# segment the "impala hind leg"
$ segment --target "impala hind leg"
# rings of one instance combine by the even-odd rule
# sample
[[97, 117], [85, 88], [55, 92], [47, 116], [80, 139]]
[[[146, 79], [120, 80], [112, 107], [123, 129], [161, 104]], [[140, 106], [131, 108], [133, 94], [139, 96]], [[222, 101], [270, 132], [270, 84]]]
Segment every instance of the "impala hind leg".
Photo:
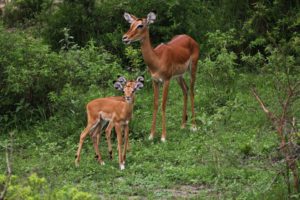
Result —
[[181, 76], [177, 78], [177, 81], [181, 88], [183, 93], [184, 103], [183, 109], [182, 118], [181, 128], [185, 128], [186, 123], [187, 119], [187, 105], [188, 93], [188, 89], [185, 81], [183, 77]]
[[153, 114], [152, 121], [151, 132], [149, 138], [149, 140], [152, 140], [153, 139], [155, 134], [156, 126], [157, 113], [159, 105], [159, 83], [153, 80], [152, 82], [153, 84], [154, 95], [153, 106]]
[[78, 148], [75, 158], [75, 165], [78, 166], [79, 166], [80, 158], [80, 154], [82, 149], [83, 143], [86, 137], [90, 132], [90, 130], [92, 126], [92, 124], [88, 124], [86, 128], [83, 131], [80, 136], [80, 139]]
[[95, 157], [99, 163], [99, 164], [103, 165], [105, 164], [102, 159], [99, 149], [99, 145], [101, 134], [101, 128], [102, 128], [101, 124], [102, 123], [98, 124], [94, 131], [91, 135], [93, 143], [94, 148], [96, 155]]
[[100, 139], [100, 137], [102, 133], [102, 131], [104, 127], [107, 123], [107, 121], [106, 121], [102, 119], [101, 119], [99, 127], [101, 128], [97, 130], [99, 131], [96, 131], [100, 134], [97, 135], [97, 145], [99, 145]]
[[108, 149], [110, 160], [114, 159], [113, 158], [112, 148], [111, 141], [111, 133], [112, 129], [114, 126], [113, 122], [111, 121], [110, 121], [108, 126], [107, 127], [105, 131], [106, 135], [107, 142], [108, 146]]

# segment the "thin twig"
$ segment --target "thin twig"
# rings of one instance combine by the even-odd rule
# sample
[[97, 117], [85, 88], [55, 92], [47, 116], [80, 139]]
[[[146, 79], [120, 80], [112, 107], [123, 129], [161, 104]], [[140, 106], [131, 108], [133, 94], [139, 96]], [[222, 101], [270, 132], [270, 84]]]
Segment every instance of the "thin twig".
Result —
[[256, 89], [254, 88], [250, 89], [252, 90], [252, 93], [256, 99], [259, 103], [261, 107], [263, 110], [271, 120], [272, 121], [274, 126], [276, 127], [277, 125], [277, 120], [278, 120], [274, 114], [268, 110], [264, 103], [261, 99], [257, 93]]

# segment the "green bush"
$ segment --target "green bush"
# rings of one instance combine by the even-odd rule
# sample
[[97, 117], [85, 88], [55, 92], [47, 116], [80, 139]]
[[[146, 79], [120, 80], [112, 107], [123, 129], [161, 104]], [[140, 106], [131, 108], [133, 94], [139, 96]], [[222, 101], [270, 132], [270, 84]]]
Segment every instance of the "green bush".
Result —
[[199, 69], [200, 80], [209, 90], [204, 90], [203, 104], [207, 112], [211, 114], [215, 111], [212, 110], [218, 109], [218, 107], [226, 105], [226, 102], [231, 99], [234, 99], [234, 86], [238, 75], [237, 70], [238, 63], [237, 62], [238, 57], [230, 48], [235, 44], [229, 41], [234, 41], [234, 35], [233, 37], [234, 29], [230, 32], [226, 33], [222, 33], [218, 31], [208, 34], [207, 45], [209, 49], [208, 55], [204, 60], [200, 60], [198, 65]]
[[96, 197], [86, 192], [80, 191], [74, 187], [70, 186], [65, 186], [59, 189], [53, 191], [49, 185], [45, 178], [38, 177], [36, 173], [32, 173], [27, 179], [23, 180], [16, 176], [12, 176], [12, 181], [8, 188], [7, 193], [5, 197], [7, 199], [14, 200], [25, 199], [23, 200], [40, 199], [50, 199], [71, 200], [69, 199], [76, 200], [90, 200]]
[[[1, 78], [0, 83], [1, 87], [0, 92], [1, 99], [0, 106], [1, 114], [0, 121], [8, 126], [17, 126], [22, 125], [38, 120], [42, 120], [50, 116], [57, 110], [62, 110], [53, 104], [55, 96], [60, 96], [66, 88], [76, 93], [80, 96], [84, 96], [89, 87], [92, 85], [99, 87], [106, 87], [112, 84], [118, 74], [123, 72], [120, 66], [114, 57], [100, 47], [96, 47], [91, 40], [85, 47], [72, 49], [68, 51], [51, 52], [48, 46], [44, 44], [41, 40], [33, 38], [26, 34], [18, 32], [8, 34], [3, 28], [0, 28], [0, 55], [1, 53], [0, 62]], [[63, 93], [68, 96], [71, 93]], [[67, 110], [69, 108], [63, 107]]]
[[129, 46], [125, 48], [125, 55], [129, 61], [130, 66], [128, 70], [132, 71], [130, 72], [135, 72], [137, 74], [141, 74], [144, 70], [145, 72], [146, 67], [144, 63], [141, 51], [138, 49], [133, 48], [132, 46]]

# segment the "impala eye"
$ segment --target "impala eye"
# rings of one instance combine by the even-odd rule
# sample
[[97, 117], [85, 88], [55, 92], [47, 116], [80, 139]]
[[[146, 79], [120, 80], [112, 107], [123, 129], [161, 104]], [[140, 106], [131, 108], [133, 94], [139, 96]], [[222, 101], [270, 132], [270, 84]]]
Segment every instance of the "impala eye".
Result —
[[137, 26], [137, 29], [139, 29], [143, 28], [143, 25], [141, 24]]

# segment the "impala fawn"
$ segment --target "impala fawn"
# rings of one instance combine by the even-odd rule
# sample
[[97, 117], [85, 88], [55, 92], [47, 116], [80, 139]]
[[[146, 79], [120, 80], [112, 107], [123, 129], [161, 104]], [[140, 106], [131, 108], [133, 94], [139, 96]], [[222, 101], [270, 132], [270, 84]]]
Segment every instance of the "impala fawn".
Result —
[[[102, 165], [104, 165], [101, 155], [99, 151], [99, 138], [102, 130], [104, 126], [108, 123], [108, 125], [105, 131], [106, 133], [107, 140], [110, 156], [112, 159], [112, 150], [110, 138], [112, 128], [114, 127], [117, 135], [119, 164], [121, 170], [125, 169], [125, 165], [126, 153], [128, 145], [129, 126], [128, 125], [131, 119], [133, 110], [135, 96], [135, 92], [143, 87], [143, 82], [144, 78], [140, 76], [134, 81], [128, 81], [123, 77], [118, 78], [118, 80], [114, 83], [114, 87], [118, 90], [123, 91], [124, 95], [123, 97], [112, 97], [100, 98], [93, 100], [88, 103], [86, 107], [87, 113], [87, 118], [88, 122], [86, 127], [83, 131], [80, 136], [79, 146], [77, 151], [75, 163], [78, 167], [80, 159], [80, 154], [83, 144], [84, 140], [88, 134], [92, 137], [93, 144], [96, 155], [97, 161]], [[125, 142], [123, 152], [121, 151], [122, 141], [122, 133], [124, 129], [125, 135]]]

